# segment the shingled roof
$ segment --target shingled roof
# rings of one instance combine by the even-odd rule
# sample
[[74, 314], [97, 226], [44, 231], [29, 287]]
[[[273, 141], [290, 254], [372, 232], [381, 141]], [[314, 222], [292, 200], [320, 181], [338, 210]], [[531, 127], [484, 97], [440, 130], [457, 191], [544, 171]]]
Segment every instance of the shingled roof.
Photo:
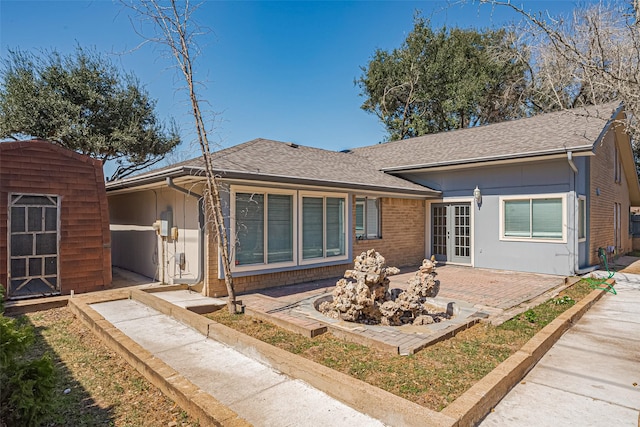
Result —
[[608, 122], [621, 106], [617, 102], [602, 105], [544, 114], [526, 118], [477, 127], [432, 134], [353, 149], [353, 153], [367, 158], [381, 170], [398, 171], [459, 164], [471, 164], [488, 161], [532, 157], [571, 151], [576, 152], [593, 150]]
[[[374, 191], [381, 191], [424, 196], [437, 196], [439, 192], [398, 177], [393, 176], [380, 171], [364, 157], [342, 152], [332, 151], [265, 139], [256, 139], [215, 152], [213, 156], [214, 167], [223, 179], [241, 179], [314, 185], [320, 185], [338, 188], [358, 189]], [[141, 184], [161, 181], [165, 178], [189, 175], [203, 175], [204, 167], [202, 157], [193, 159], [132, 177], [108, 183], [107, 191]]]
[[[451, 165], [472, 165], [495, 160], [521, 159], [568, 152], [578, 153], [592, 150], [606, 130], [608, 121], [620, 112], [619, 102], [604, 105], [545, 114], [527, 118], [478, 127], [433, 134], [354, 149], [349, 152], [338, 152], [265, 139], [255, 139], [214, 153], [213, 162], [217, 172], [225, 179], [242, 179], [269, 182], [292, 183], [304, 185], [319, 185], [328, 187], [390, 192], [423, 196], [436, 196], [441, 193], [389, 173]], [[167, 177], [202, 175], [204, 171], [202, 157], [193, 159], [132, 177], [107, 183], [107, 191], [163, 181]]]

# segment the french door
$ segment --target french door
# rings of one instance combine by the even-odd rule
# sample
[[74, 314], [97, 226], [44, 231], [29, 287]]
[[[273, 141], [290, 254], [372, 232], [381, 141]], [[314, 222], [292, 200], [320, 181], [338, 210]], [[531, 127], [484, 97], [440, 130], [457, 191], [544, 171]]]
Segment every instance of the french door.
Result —
[[452, 203], [450, 204], [433, 204], [432, 209], [431, 216], [432, 253], [438, 261], [471, 264], [471, 203]]

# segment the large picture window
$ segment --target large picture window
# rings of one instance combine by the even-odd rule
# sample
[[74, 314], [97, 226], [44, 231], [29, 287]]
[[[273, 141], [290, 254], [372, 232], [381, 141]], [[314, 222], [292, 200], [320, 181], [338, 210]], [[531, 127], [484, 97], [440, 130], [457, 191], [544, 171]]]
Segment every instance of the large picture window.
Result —
[[346, 255], [345, 240], [345, 213], [346, 201], [345, 197], [319, 197], [304, 195], [302, 199], [302, 256], [303, 260], [322, 258], [338, 257]]
[[375, 239], [381, 237], [380, 222], [380, 207], [378, 198], [362, 197], [356, 197], [355, 216], [355, 222], [356, 238], [361, 239]]
[[502, 215], [502, 238], [507, 239], [555, 240], [564, 240], [565, 236], [564, 197], [516, 198], [512, 199], [503, 198], [501, 203]]
[[235, 196], [235, 265], [240, 266], [256, 264], [270, 264], [288, 262], [293, 262], [294, 245], [293, 232], [293, 194], [280, 194], [237, 192]]
[[294, 190], [239, 186], [233, 186], [231, 193], [231, 210], [232, 214], [231, 245], [233, 249], [233, 268], [237, 271], [252, 271], [271, 267], [276, 268], [324, 262], [347, 258], [347, 195], [342, 193], [303, 192]]

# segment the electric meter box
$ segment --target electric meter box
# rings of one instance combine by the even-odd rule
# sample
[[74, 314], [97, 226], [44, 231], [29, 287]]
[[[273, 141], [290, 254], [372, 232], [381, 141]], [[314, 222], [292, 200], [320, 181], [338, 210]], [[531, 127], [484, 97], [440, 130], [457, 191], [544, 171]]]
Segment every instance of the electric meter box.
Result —
[[168, 210], [160, 213], [160, 236], [167, 237], [171, 236], [171, 228], [173, 227], [172, 220], [172, 211]]

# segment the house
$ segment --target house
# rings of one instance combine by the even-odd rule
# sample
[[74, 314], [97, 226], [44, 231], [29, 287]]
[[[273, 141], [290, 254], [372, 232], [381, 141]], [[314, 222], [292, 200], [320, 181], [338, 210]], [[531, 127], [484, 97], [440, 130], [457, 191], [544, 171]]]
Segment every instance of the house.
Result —
[[[433, 256], [444, 262], [479, 267], [565, 275], [581, 274], [599, 263], [599, 250], [623, 253], [631, 250], [629, 207], [640, 205], [640, 193], [630, 140], [623, 130], [624, 109], [613, 104], [551, 114], [337, 152], [259, 138], [215, 153], [214, 163], [222, 183], [223, 207], [227, 215], [235, 288], [239, 292], [341, 275], [356, 254], [373, 247], [386, 257], [389, 265], [401, 266], [416, 265], [424, 258]], [[107, 184], [111, 220], [114, 264], [171, 283], [204, 283], [205, 295], [226, 294], [216, 240], [200, 204], [203, 187], [203, 164], [197, 159]]]
[[17, 298], [48, 295], [78, 293], [103, 289], [112, 285], [111, 269], [110, 238], [107, 199], [101, 162], [42, 140], [0, 142], [0, 280], [9, 298]]

